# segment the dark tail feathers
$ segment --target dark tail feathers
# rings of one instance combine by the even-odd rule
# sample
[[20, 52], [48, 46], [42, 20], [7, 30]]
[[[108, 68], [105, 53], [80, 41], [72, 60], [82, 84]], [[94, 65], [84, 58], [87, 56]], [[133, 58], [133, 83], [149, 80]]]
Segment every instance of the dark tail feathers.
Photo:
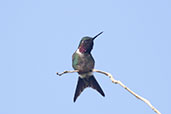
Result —
[[75, 102], [77, 98], [85, 88], [90, 87], [91, 87], [96, 90], [103, 96], [105, 96], [104, 92], [103, 91], [100, 86], [96, 80], [94, 76], [91, 76], [87, 78], [81, 78], [79, 77], [77, 84], [77, 85], [74, 97], [74, 102]]

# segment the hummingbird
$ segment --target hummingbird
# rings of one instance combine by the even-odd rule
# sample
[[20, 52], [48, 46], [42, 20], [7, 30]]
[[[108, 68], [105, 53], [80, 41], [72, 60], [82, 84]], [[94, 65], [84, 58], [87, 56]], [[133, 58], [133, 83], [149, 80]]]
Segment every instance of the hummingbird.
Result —
[[73, 101], [75, 102], [78, 97], [85, 88], [90, 87], [96, 90], [104, 97], [105, 95], [102, 89], [96, 80], [93, 74], [92, 70], [94, 69], [95, 61], [91, 53], [92, 48], [93, 50], [94, 41], [97, 37], [103, 33], [104, 32], [100, 32], [100, 33], [93, 37], [89, 37], [87, 36], [82, 38], [79, 44], [78, 48], [74, 53], [72, 56], [72, 68], [73, 66], [74, 70], [78, 70], [78, 74], [79, 74], [78, 80], [75, 92]]

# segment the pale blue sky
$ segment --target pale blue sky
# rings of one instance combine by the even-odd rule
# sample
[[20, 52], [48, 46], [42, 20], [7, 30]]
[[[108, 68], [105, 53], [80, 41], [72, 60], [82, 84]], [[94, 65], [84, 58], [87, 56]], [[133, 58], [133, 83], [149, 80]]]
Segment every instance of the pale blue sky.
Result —
[[92, 89], [86, 89], [79, 97], [75, 103], [72, 103], [78, 76], [77, 74], [67, 74], [62, 77], [59, 77], [54, 73], [66, 70], [72, 70], [71, 59], [72, 54], [76, 49], [81, 38], [85, 36], [93, 36], [102, 31], [105, 32], [95, 40], [95, 44], [92, 53], [96, 62], [95, 68], [110, 72], [116, 79], [120, 80], [131, 89], [142, 96], [150, 100], [153, 105], [163, 114], [170, 114], [171, 98], [170, 84], [171, 78], [171, 1], [169, 0], [91, 0], [82, 1], [80, 0], [29, 0], [1, 0], [0, 3], [0, 55], [0, 92], [0, 114], [7, 114], [75, 114], [79, 113], [84, 114], [90, 114], [94, 113], [103, 114], [155, 114], [146, 104], [136, 98], [119, 86], [111, 83], [108, 77], [95, 73], [96, 78], [104, 91], [106, 96], [104, 98]]

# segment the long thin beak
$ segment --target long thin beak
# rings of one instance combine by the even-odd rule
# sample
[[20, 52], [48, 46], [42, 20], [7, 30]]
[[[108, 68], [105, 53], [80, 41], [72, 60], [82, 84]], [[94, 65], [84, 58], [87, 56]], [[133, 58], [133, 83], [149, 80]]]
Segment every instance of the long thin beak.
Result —
[[95, 36], [94, 35], [93, 40], [103, 33], [103, 31], [101, 32]]

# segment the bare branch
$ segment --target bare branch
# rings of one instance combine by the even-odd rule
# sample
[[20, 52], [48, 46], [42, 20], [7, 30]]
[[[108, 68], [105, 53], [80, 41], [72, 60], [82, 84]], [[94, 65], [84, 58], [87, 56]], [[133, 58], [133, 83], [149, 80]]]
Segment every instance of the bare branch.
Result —
[[[129, 92], [133, 95], [140, 100], [141, 100], [147, 104], [152, 110], [158, 114], [161, 114], [148, 100], [140, 96], [134, 92], [126, 86], [120, 81], [119, 80], [115, 80], [111, 74], [110, 73], [95, 69], [93, 69], [93, 72], [97, 72], [103, 74], [107, 76], [111, 79], [112, 83], [118, 84]], [[78, 72], [78, 70], [75, 70], [71, 71], [65, 71], [61, 73], [56, 72], [57, 75], [62, 76], [63, 74], [70, 73]]]
[[116, 81], [110, 73], [95, 69], [93, 69], [93, 72], [96, 72], [101, 73], [109, 77], [113, 83], [118, 84], [121, 86], [133, 95], [137, 98], [141, 100], [147, 104], [152, 110], [158, 114], [161, 114], [148, 100], [140, 96], [134, 92], [124, 85], [121, 81], [117, 80]]
[[63, 74], [70, 73], [78, 72], [78, 70], [75, 70], [71, 71], [65, 71], [61, 73], [56, 72], [57, 75], [62, 76]]

